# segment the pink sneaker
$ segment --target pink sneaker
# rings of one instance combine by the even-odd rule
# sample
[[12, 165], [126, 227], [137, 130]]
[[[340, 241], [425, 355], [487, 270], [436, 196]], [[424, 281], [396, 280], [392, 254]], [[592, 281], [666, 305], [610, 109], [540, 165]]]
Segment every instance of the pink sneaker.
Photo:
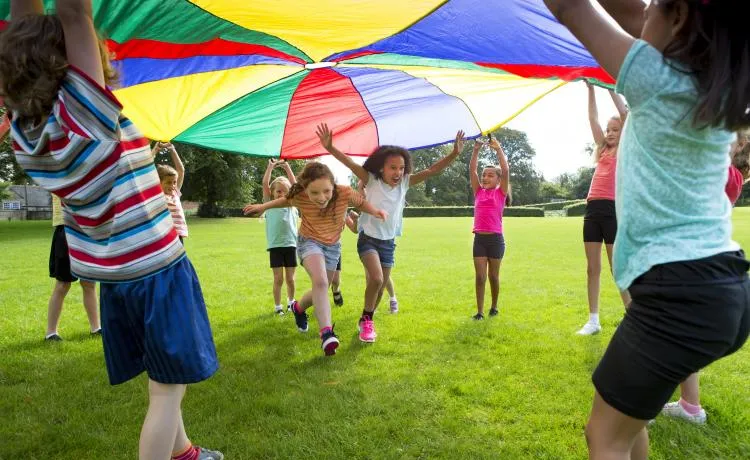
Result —
[[371, 343], [374, 342], [377, 335], [374, 326], [374, 322], [370, 319], [361, 319], [359, 323], [359, 341]]

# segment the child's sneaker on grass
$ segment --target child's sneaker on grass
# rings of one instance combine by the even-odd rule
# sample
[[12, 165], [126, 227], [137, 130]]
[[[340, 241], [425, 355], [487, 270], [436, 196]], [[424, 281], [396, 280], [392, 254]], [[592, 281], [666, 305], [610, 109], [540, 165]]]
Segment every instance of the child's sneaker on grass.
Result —
[[701, 408], [697, 414], [691, 414], [685, 410], [679, 402], [679, 400], [665, 404], [661, 412], [664, 415], [670, 417], [683, 419], [689, 422], [696, 424], [701, 425], [706, 423], [707, 417], [705, 410]]
[[493, 316], [493, 317], [498, 315], [498, 309], [496, 308], [491, 308], [489, 312], [489, 316]]
[[339, 345], [339, 341], [332, 328], [331, 330], [326, 332], [321, 335], [321, 346], [326, 356], [330, 356], [335, 354], [337, 349]]
[[291, 307], [293, 313], [295, 318], [295, 322], [297, 327], [300, 332], [308, 332], [308, 318], [306, 312], [298, 312], [299, 308], [299, 305], [297, 301], [294, 301]]
[[601, 330], [601, 325], [589, 322], [588, 322], [575, 334], [585, 336], [598, 334]]
[[391, 299], [390, 302], [389, 310], [391, 314], [395, 314], [398, 313], [399, 309], [398, 304], [398, 300], [396, 299]]
[[375, 332], [374, 323], [369, 317], [362, 317], [359, 322], [359, 340], [362, 342], [370, 343], [374, 342], [378, 334]]
[[54, 334], [50, 334], [45, 337], [45, 341], [50, 342], [58, 342], [63, 341], [62, 337], [57, 334], [58, 333], [52, 333]]
[[224, 456], [220, 451], [214, 451], [203, 448], [196, 446], [199, 452], [198, 460], [223, 460]]
[[284, 315], [284, 311], [281, 305], [278, 305], [274, 307], [275, 309], [275, 313], [280, 316]]
[[341, 292], [340, 291], [336, 291], [333, 294], [334, 305], [339, 307], [344, 305], [344, 300]]
[[476, 315], [472, 316], [472, 319], [475, 320], [482, 320], [484, 319], [484, 315], [481, 313], [477, 313]]

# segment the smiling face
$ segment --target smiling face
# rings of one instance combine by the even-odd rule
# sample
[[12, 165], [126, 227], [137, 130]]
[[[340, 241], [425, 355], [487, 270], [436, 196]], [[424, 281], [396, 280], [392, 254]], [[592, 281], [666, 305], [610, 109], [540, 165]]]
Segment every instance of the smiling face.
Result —
[[497, 188], [500, 184], [500, 177], [498, 173], [498, 169], [493, 167], [487, 167], [483, 169], [480, 182], [482, 188], [487, 189], [492, 189]]
[[606, 128], [605, 139], [605, 143], [607, 147], [615, 147], [619, 145], [620, 138], [622, 126], [622, 123], [619, 118], [613, 118], [609, 120]]
[[288, 194], [290, 188], [285, 182], [281, 181], [274, 183], [272, 189], [272, 199], [276, 199], [284, 197]]
[[165, 176], [160, 182], [163, 193], [169, 195], [173, 194], [176, 189], [177, 183], [177, 176]]
[[384, 182], [392, 186], [398, 185], [401, 181], [404, 175], [405, 169], [405, 163], [404, 158], [400, 155], [391, 155], [386, 158], [381, 172]]
[[334, 188], [334, 185], [328, 177], [322, 177], [321, 178], [311, 181], [308, 185], [305, 190], [310, 200], [317, 204], [321, 209], [325, 208], [332, 197]]

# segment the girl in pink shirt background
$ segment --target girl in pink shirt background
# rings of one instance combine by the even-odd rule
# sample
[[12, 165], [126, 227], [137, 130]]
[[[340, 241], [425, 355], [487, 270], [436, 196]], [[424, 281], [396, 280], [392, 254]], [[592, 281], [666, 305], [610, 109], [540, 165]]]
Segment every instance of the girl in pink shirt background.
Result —
[[[600, 125], [594, 87], [587, 82], [589, 118], [593, 137], [596, 144], [595, 156], [596, 166], [587, 198], [587, 207], [584, 219], [583, 234], [584, 247], [587, 261], [587, 292], [589, 308], [589, 321], [576, 333], [580, 335], [593, 335], [601, 331], [599, 316], [599, 303], [602, 243], [604, 242], [611, 272], [613, 250], [617, 229], [617, 222], [615, 208], [615, 185], [617, 154], [621, 131], [627, 115], [627, 109], [622, 99], [610, 90], [610, 95], [619, 113], [608, 121], [605, 133]], [[627, 291], [622, 291], [621, 296], [623, 303], [626, 307], [631, 302]]]
[[482, 170], [481, 181], [477, 173], [478, 153], [483, 144], [479, 141], [475, 142], [469, 166], [471, 186], [475, 196], [474, 221], [473, 231], [474, 235], [473, 253], [475, 272], [475, 281], [477, 308], [477, 314], [472, 317], [476, 320], [484, 320], [484, 308], [485, 284], [489, 277], [492, 300], [490, 311], [490, 316], [498, 315], [499, 277], [499, 270], [505, 251], [505, 242], [503, 234], [502, 216], [509, 190], [509, 168], [505, 153], [497, 140], [490, 137], [489, 147], [497, 153], [499, 166], [487, 166]]

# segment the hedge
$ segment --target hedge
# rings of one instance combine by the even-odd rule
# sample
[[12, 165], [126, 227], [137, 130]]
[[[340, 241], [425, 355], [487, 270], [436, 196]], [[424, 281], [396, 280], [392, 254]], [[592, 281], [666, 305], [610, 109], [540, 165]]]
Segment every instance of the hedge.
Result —
[[578, 203], [566, 206], [563, 210], [567, 213], [567, 216], [581, 216], [585, 215], [586, 209], [586, 200]]
[[578, 199], [576, 200], [572, 200], [534, 204], [527, 205], [526, 207], [539, 207], [547, 211], [558, 210], [563, 210], [568, 206], [581, 203], [585, 203], [585, 200]]
[[[404, 217], [472, 217], [474, 208], [469, 206], [453, 207], [406, 207], [404, 210]], [[544, 217], [544, 209], [533, 207], [519, 207], [506, 207], [503, 215], [507, 217]]]

